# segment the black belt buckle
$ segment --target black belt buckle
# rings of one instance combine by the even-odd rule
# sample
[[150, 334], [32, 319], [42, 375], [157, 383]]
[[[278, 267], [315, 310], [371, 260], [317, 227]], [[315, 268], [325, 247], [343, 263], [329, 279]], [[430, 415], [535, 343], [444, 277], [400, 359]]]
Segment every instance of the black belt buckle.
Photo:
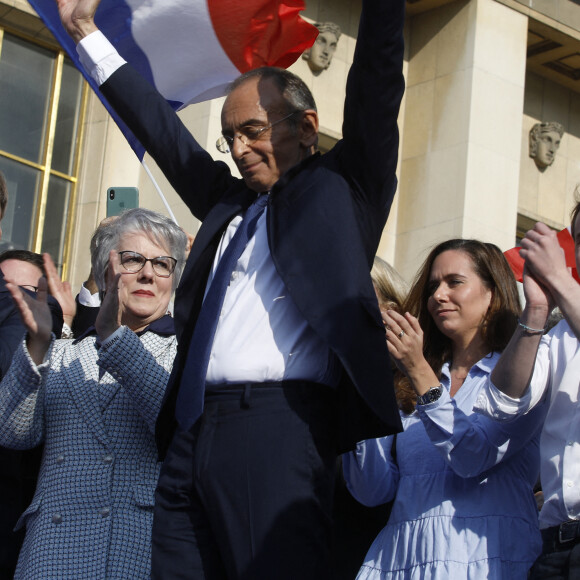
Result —
[[569, 542], [573, 541], [579, 538], [579, 521], [569, 521], [561, 524], [558, 529], [558, 540], [560, 544], [565, 544]]

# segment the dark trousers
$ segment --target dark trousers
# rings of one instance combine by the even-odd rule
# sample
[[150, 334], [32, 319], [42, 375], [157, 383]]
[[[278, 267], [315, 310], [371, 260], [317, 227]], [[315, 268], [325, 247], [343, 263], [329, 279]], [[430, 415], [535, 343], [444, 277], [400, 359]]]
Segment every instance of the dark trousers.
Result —
[[203, 415], [190, 432], [176, 432], [163, 466], [156, 495], [153, 530], [152, 579], [262, 580], [273, 578], [280, 580], [318, 580], [330, 577], [330, 540], [333, 482], [336, 457], [334, 423], [335, 394], [332, 389], [312, 383], [290, 381], [282, 383], [243, 385], [226, 385], [207, 393]]
[[529, 575], [530, 580], [575, 580], [580, 579], [580, 537], [566, 541], [561, 542], [559, 538], [559, 530], [557, 525], [555, 527], [542, 530], [543, 546], [541, 555], [534, 564]]
[[34, 494], [43, 451], [42, 446], [31, 450], [17, 451], [0, 447], [0, 580], [12, 580], [16, 566], [21, 546], [24, 539], [24, 530], [22, 529], [17, 532], [13, 530], [19, 518], [32, 500]]

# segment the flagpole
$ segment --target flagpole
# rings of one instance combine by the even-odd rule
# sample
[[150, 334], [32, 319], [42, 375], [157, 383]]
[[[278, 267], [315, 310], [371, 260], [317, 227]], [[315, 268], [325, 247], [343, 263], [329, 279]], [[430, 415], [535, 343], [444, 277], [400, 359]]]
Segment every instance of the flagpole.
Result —
[[164, 204], [166, 209], [169, 214], [170, 218], [178, 225], [179, 225], [169, 205], [158, 184], [146, 163], [144, 157], [141, 162], [144, 169], [151, 180], [157, 192]]

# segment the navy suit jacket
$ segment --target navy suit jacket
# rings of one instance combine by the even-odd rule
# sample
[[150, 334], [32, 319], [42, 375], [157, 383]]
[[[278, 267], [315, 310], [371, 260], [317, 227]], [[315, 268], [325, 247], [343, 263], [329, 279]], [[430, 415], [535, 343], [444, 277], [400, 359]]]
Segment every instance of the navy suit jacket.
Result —
[[6, 287], [4, 277], [0, 270], [0, 379], [5, 375], [11, 363], [15, 351], [20, 342], [23, 338], [25, 331], [21, 318], [10, 293]]
[[[14, 534], [13, 529], [18, 519], [31, 500], [36, 484], [36, 478], [41, 459], [42, 449], [36, 449], [24, 452], [0, 448], [0, 579], [12, 578], [24, 534]], [[24, 337], [25, 331], [20, 315], [10, 293], [6, 288], [4, 277], [0, 269], [0, 380], [6, 374], [12, 362], [14, 354]], [[63, 321], [61, 308], [56, 300], [49, 296], [49, 305], [53, 321], [53, 332], [60, 337]]]
[[[401, 426], [392, 383], [391, 367], [383, 325], [369, 273], [395, 192], [398, 143], [397, 117], [404, 88], [402, 72], [404, 3], [400, 0], [364, 0], [354, 61], [348, 77], [342, 139], [328, 154], [311, 156], [282, 176], [271, 190], [267, 220], [269, 246], [274, 264], [300, 312], [340, 361], [343, 371], [338, 391], [339, 422], [336, 435], [339, 451], [351, 450], [357, 441], [400, 431]], [[256, 196], [243, 181], [232, 176], [227, 165], [214, 159], [198, 144], [157, 91], [145, 81], [128, 65], [123, 65], [101, 87], [102, 92], [152, 156], [195, 216], [202, 221], [176, 294], [175, 315], [179, 348], [164, 406], [157, 422], [158, 443], [162, 457], [175, 428], [174, 413], [176, 394], [217, 245], [230, 220], [249, 206]]]

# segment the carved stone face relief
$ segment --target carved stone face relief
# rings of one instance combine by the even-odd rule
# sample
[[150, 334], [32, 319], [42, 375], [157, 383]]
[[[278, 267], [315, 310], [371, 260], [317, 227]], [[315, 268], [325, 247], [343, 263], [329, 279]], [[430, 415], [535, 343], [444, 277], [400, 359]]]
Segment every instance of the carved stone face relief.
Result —
[[303, 58], [308, 61], [308, 64], [313, 73], [319, 73], [326, 69], [330, 66], [332, 59], [337, 47], [338, 41], [341, 35], [341, 31], [339, 26], [331, 22], [317, 23], [314, 25], [319, 29], [319, 34], [313, 46], [303, 54]]
[[562, 124], [555, 122], [550, 122], [546, 123], [538, 123], [533, 126], [529, 134], [529, 155], [535, 162], [539, 170], [543, 172], [554, 162], [557, 151], [560, 145], [564, 130]]

